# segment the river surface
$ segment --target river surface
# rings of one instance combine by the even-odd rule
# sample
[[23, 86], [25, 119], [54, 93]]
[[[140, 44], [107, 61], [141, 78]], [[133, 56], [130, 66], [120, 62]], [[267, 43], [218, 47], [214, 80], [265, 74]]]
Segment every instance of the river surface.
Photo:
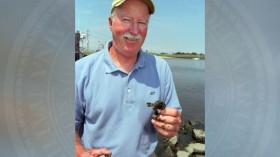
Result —
[[205, 65], [205, 60], [180, 59], [174, 58], [165, 58], [165, 59], [168, 63], [172, 71], [174, 81], [178, 97], [183, 110], [182, 115], [182, 119], [187, 120], [197, 120], [203, 122], [205, 121]]

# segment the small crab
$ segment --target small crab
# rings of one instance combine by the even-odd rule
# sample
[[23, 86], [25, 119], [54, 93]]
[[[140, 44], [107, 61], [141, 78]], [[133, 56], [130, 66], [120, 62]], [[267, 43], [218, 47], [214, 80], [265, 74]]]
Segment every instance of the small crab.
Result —
[[159, 110], [164, 110], [166, 108], [166, 104], [162, 101], [155, 101], [157, 102], [153, 103], [148, 102], [147, 105], [148, 107], [152, 107], [155, 113], [153, 114], [158, 115], [159, 115]]

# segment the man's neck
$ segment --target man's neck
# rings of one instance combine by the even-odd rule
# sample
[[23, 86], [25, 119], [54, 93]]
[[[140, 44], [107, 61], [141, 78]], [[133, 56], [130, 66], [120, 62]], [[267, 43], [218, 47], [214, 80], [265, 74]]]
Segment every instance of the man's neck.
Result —
[[132, 57], [126, 57], [116, 52], [113, 47], [110, 47], [109, 49], [109, 53], [113, 61], [118, 67], [122, 69], [126, 72], [129, 73], [132, 69], [136, 63], [138, 56]]

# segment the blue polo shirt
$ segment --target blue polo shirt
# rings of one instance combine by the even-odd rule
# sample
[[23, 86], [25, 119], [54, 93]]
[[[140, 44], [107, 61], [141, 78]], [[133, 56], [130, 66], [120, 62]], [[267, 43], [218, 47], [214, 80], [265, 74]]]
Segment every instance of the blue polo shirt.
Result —
[[137, 62], [129, 74], [116, 66], [110, 56], [108, 50], [111, 46], [112, 42], [108, 42], [103, 50], [97, 53], [90, 55], [79, 60], [75, 64], [75, 128], [79, 129], [82, 142], [85, 148], [98, 148], [105, 147], [112, 151], [114, 157], [149, 157], [154, 151], [157, 144], [157, 138], [156, 131], [151, 122], [151, 117], [154, 111], [147, 107], [147, 102], [154, 102], [158, 100], [164, 101], [169, 108], [176, 108], [181, 110], [174, 85], [171, 71], [166, 61], [160, 58], [144, 52], [140, 50]]

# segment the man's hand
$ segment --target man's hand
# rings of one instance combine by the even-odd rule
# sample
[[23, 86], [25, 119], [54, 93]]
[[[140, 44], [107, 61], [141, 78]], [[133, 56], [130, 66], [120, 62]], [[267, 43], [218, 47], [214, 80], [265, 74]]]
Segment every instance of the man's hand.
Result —
[[112, 155], [112, 152], [110, 151], [106, 148], [90, 149], [85, 149], [81, 142], [80, 138], [78, 134], [78, 130], [75, 129], [75, 157], [98, 157], [102, 155], [108, 155], [108, 156]]
[[111, 153], [108, 149], [104, 148], [99, 148], [101, 149], [88, 149], [76, 150], [76, 157], [100, 157], [102, 155], [112, 155], [112, 151]]
[[170, 138], [175, 136], [179, 130], [180, 129], [181, 121], [181, 114], [179, 110], [172, 108], [165, 108], [165, 109], [160, 111], [160, 115], [153, 115], [152, 122], [152, 123], [157, 131], [162, 134], [162, 135]]

